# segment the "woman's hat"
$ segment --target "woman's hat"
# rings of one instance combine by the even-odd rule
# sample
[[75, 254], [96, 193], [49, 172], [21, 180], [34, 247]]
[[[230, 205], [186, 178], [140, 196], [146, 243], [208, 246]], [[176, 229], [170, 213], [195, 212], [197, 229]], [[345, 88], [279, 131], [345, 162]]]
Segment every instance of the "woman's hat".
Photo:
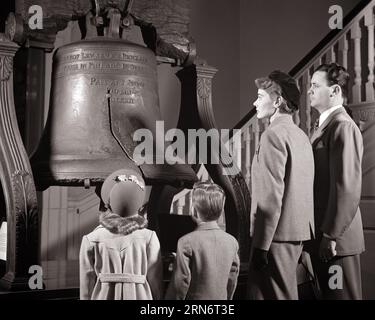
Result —
[[284, 99], [289, 103], [290, 107], [293, 107], [293, 109], [298, 110], [298, 108], [300, 97], [301, 94], [296, 82], [291, 76], [281, 71], [277, 70], [275, 70], [269, 74], [268, 78], [276, 83], [280, 86], [282, 91], [281, 94]]
[[145, 201], [145, 183], [141, 175], [135, 171], [127, 169], [121, 169], [114, 172], [107, 177], [104, 182], [101, 189], [101, 197], [106, 207], [111, 209], [112, 212], [124, 217], [136, 214]]

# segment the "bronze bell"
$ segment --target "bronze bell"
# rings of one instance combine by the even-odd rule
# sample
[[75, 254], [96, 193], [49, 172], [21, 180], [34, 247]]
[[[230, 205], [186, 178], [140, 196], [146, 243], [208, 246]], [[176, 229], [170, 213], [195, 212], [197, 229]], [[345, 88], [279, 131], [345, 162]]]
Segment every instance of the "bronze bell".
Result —
[[[161, 119], [158, 94], [156, 60], [154, 53], [146, 47], [120, 39], [98, 37], [88, 40], [84, 40], [61, 47], [54, 53], [50, 106], [46, 126], [39, 145], [31, 160], [35, 181], [38, 189], [42, 190], [51, 185], [73, 186], [96, 185], [103, 181], [110, 173], [124, 167], [139, 170], [139, 166], [131, 159], [137, 142], [133, 141], [133, 132], [140, 128], [148, 128], [155, 134], [155, 121]], [[195, 180], [195, 174], [189, 166], [180, 166], [181, 171], [188, 180]], [[159, 171], [147, 168], [148, 173]], [[164, 166], [159, 172], [166, 171]], [[159, 179], [161, 175], [156, 173]]]

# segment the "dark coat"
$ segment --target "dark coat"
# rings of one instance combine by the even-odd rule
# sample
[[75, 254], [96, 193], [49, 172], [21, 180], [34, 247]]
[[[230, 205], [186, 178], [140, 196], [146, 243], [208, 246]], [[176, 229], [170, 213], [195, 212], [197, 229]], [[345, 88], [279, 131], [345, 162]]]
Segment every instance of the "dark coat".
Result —
[[336, 240], [336, 249], [339, 256], [358, 254], [364, 251], [364, 239], [362, 222], [359, 206], [361, 195], [363, 142], [361, 133], [358, 127], [343, 108], [339, 108], [330, 115], [311, 137], [315, 163], [314, 200], [315, 210], [315, 221], [317, 229]]

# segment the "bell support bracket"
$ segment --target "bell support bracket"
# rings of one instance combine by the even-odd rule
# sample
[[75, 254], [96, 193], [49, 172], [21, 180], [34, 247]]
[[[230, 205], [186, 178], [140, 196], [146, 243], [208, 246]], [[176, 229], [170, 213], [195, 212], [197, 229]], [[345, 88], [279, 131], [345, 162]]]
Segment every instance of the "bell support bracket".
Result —
[[0, 286], [9, 290], [15, 290], [28, 289], [29, 275], [29, 268], [33, 265], [40, 265], [39, 246], [39, 226], [36, 191], [29, 160], [20, 135], [16, 117], [13, 92], [13, 58], [19, 46], [0, 33], [0, 149], [0, 178], [5, 200], [7, 228], [7, 246], [6, 273], [0, 281]]

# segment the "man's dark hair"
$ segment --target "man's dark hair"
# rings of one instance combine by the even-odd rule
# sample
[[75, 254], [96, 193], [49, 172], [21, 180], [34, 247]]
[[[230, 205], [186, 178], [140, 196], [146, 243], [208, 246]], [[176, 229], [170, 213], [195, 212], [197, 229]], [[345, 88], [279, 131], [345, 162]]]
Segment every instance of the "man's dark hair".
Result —
[[342, 93], [344, 100], [344, 105], [347, 105], [348, 95], [348, 87], [350, 78], [349, 74], [345, 68], [335, 63], [332, 63], [328, 64], [323, 64], [318, 67], [314, 72], [321, 71], [326, 72], [327, 77], [328, 85], [331, 86], [335, 84], [339, 85], [341, 87]]

